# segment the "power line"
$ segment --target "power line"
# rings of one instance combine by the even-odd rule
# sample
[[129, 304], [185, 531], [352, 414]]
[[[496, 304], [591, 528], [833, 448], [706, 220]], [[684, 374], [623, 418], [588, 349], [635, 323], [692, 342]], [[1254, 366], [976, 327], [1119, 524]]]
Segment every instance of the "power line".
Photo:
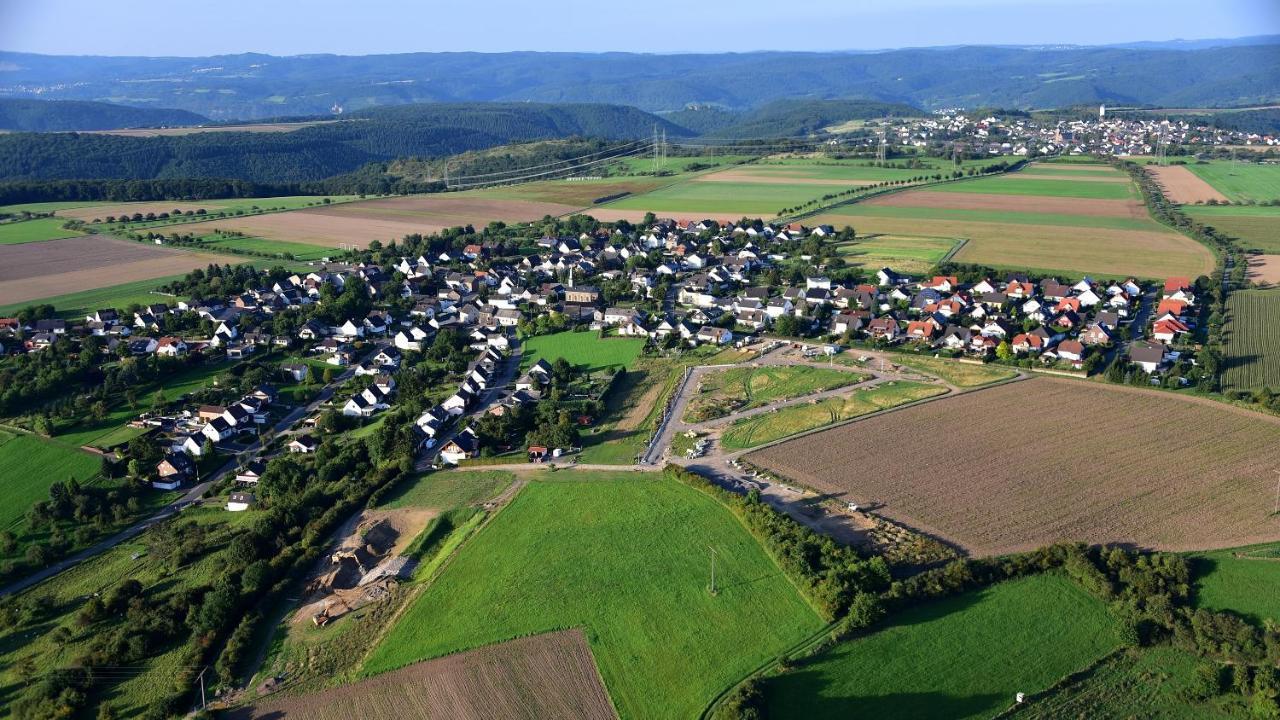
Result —
[[646, 153], [651, 148], [647, 145], [631, 151], [581, 164], [577, 166], [550, 170], [514, 177], [470, 183], [454, 181], [448, 188], [453, 189], [466, 189], [489, 185], [513, 184], [523, 181], [542, 178], [563, 173], [575, 172], [586, 168], [620, 159]]
[[454, 180], [466, 180], [477, 178], [489, 177], [533, 170], [538, 170], [558, 165], [571, 164], [596, 156], [608, 153], [620, 151], [645, 142], [646, 141], [639, 140], [575, 157], [552, 162], [509, 170], [486, 173], [479, 173], [462, 176], [454, 176]]

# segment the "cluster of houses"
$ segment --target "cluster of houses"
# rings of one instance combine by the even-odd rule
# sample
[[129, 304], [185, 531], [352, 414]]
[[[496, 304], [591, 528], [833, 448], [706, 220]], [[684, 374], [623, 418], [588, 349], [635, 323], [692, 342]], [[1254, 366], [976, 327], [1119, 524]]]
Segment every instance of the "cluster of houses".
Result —
[[1131, 344], [1128, 352], [1130, 362], [1149, 374], [1158, 373], [1180, 357], [1181, 352], [1173, 348], [1182, 344], [1187, 336], [1195, 331], [1197, 324], [1195, 315], [1199, 312], [1194, 286], [1185, 276], [1166, 279], [1147, 334], [1148, 339], [1138, 340]]
[[[463, 379], [454, 393], [441, 403], [424, 411], [414, 422], [415, 433], [420, 446], [433, 448], [453, 421], [478, 407], [487, 392], [495, 386], [500, 366], [506, 356], [504, 352], [492, 347], [486, 347], [469, 366]], [[456, 464], [462, 460], [476, 456], [481, 448], [478, 438], [472, 428], [468, 427], [453, 435], [440, 449], [440, 457], [446, 464]]]
[[201, 405], [193, 411], [188, 409], [171, 416], [145, 416], [132, 423], [161, 433], [165, 443], [165, 455], [156, 467], [156, 477], [152, 485], [158, 489], [173, 490], [196, 478], [197, 468], [192, 458], [203, 457], [206, 442], [217, 444], [243, 434], [256, 435], [259, 427], [270, 422], [270, 407], [276, 399], [276, 393], [268, 386], [262, 386], [227, 405]]

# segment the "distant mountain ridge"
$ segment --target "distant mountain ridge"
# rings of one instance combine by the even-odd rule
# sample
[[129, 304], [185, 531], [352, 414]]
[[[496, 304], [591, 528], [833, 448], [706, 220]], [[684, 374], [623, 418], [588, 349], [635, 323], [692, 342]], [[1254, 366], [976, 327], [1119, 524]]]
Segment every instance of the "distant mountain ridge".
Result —
[[965, 47], [858, 52], [772, 52], [660, 55], [625, 53], [419, 53], [355, 57], [328, 55], [285, 57], [249, 54], [194, 58], [78, 57], [0, 52], [0, 97], [100, 100], [126, 98], [129, 104], [185, 109], [219, 120], [326, 114], [339, 109], [347, 113], [374, 106], [427, 102], [582, 102], [632, 105], [653, 112], [675, 112], [696, 103], [744, 111], [787, 97], [818, 99], [861, 98], [924, 108], [991, 106], [1030, 109], [1099, 102], [1184, 107], [1247, 105], [1280, 100], [1280, 45], [1261, 38], [1203, 48], [1190, 40], [1189, 47], [1067, 47], [1059, 48]]
[[161, 108], [141, 108], [101, 102], [63, 100], [34, 100], [11, 98], [0, 98], [0, 130], [41, 132], [58, 131], [86, 131], [181, 125], [190, 126], [209, 122], [208, 118], [185, 110]]

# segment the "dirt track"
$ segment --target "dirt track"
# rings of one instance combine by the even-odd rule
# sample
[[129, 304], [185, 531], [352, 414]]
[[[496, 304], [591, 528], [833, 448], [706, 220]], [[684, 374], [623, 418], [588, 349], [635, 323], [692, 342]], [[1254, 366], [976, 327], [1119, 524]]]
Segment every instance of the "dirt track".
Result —
[[285, 720], [289, 719], [350, 720], [400, 718], [407, 720], [551, 718], [598, 720], [616, 717], [582, 630], [575, 629], [518, 639], [420, 663], [353, 684], [299, 696], [270, 699], [252, 707], [231, 711], [223, 715], [231, 720]]
[[947, 192], [923, 190], [915, 190], [907, 192], [895, 193], [868, 200], [863, 204], [896, 207], [913, 207], [1058, 214], [1100, 217], [1119, 217], [1137, 219], [1149, 219], [1147, 211], [1139, 202], [1125, 199], [1087, 199], [1063, 197], [1013, 195], [1000, 194]]
[[968, 393], [877, 416], [746, 455], [747, 460], [819, 490], [858, 503], [883, 503], [880, 514], [953, 542], [980, 557], [1027, 550], [1060, 540], [1129, 544], [1173, 551], [1240, 546], [1280, 538], [1280, 518], [1269, 517], [1280, 460], [1280, 419], [1163, 393], [1063, 379], [1041, 378]]
[[1150, 166], [1145, 169], [1153, 175], [1170, 200], [1177, 203], [1194, 203], [1212, 200], [1227, 202], [1228, 198], [1184, 166], [1170, 165], [1172, 166]]
[[242, 259], [231, 256], [187, 252], [116, 239], [101, 235], [84, 236], [43, 242], [0, 246], [0, 305], [17, 303], [130, 282], [179, 274], [213, 263], [241, 263]]

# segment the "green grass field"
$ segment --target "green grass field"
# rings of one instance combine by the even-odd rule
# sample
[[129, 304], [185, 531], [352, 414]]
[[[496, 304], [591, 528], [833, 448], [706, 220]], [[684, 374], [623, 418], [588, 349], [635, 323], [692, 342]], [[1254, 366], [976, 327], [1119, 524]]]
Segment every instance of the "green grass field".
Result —
[[100, 458], [88, 453], [59, 445], [34, 436], [0, 431], [0, 484], [4, 487], [3, 506], [0, 510], [0, 529], [6, 528], [21, 519], [26, 511], [36, 502], [48, 498], [48, 487], [55, 481], [65, 482], [72, 477], [82, 482], [94, 476], [100, 468]]
[[100, 308], [113, 307], [122, 310], [130, 304], [145, 304], [161, 302], [176, 302], [175, 298], [152, 292], [155, 288], [183, 277], [182, 275], [171, 276], [139, 281], [35, 300], [0, 306], [0, 315], [11, 315], [28, 306], [38, 304], [52, 304], [56, 308], [58, 317], [69, 319], [76, 318], [80, 319]]
[[326, 248], [311, 244], [275, 240], [258, 237], [231, 237], [219, 234], [211, 234], [201, 237], [202, 243], [199, 249], [212, 252], [229, 251], [242, 251], [263, 252], [277, 255], [292, 254], [296, 261], [313, 261], [337, 254], [339, 250], [335, 248]]
[[[383, 672], [415, 661], [553, 629], [584, 627], [609, 694], [623, 718], [694, 718], [718, 693], [753, 669], [820, 630], [824, 625], [773, 561], [730, 512], [711, 497], [669, 479], [641, 473], [594, 473], [563, 471], [533, 481], [473, 539], [466, 544], [373, 651], [363, 668], [368, 673]], [[708, 545], [717, 549], [717, 596], [708, 593]]]
[[1280, 165], [1253, 163], [1234, 163], [1229, 160], [1215, 160], [1211, 161], [1187, 163], [1187, 168], [1234, 202], [1265, 201], [1280, 199]]
[[1225, 327], [1226, 343], [1226, 367], [1223, 378], [1226, 386], [1235, 389], [1253, 389], [1264, 387], [1280, 388], [1280, 333], [1276, 332], [1275, 319], [1280, 316], [1280, 290], [1242, 290], [1229, 293], [1227, 304], [1228, 321]]
[[1197, 668], [1203, 661], [1190, 654], [1171, 647], [1152, 647], [1139, 650], [1127, 650], [1110, 657], [1079, 680], [1051, 692], [1045, 697], [1033, 697], [1015, 716], [1032, 720], [1059, 720], [1063, 718], [1157, 718], [1164, 720], [1223, 720], [1248, 716], [1239, 700], [1233, 700], [1231, 692], [1207, 701], [1194, 700]]
[[845, 644], [765, 684], [769, 718], [909, 718], [913, 720], [991, 717], [1014, 703], [1015, 692], [1041, 692], [1067, 674], [1089, 665], [1119, 645], [1117, 627], [1104, 605], [1061, 576], [1043, 575], [1003, 583], [987, 590], [913, 608], [891, 618], [889, 627]]
[[610, 338], [602, 339], [594, 332], [574, 332], [570, 331], [530, 338], [524, 341], [522, 363], [526, 368], [542, 358], [551, 363], [561, 357], [576, 366], [584, 366], [590, 372], [612, 367], [627, 367], [637, 358], [644, 347], [646, 341], [641, 338]]
[[901, 381], [883, 384], [864, 389], [853, 389], [850, 394], [827, 398], [814, 403], [801, 403], [734, 422], [726, 429], [721, 438], [721, 445], [727, 449], [742, 449], [749, 448], [841, 421], [944, 393], [946, 388], [931, 384]]
[[740, 367], [710, 372], [701, 376], [697, 394], [690, 402], [685, 413], [684, 422], [701, 422], [776, 402], [861, 382], [869, 376], [854, 372], [807, 366], [771, 366], [767, 367]]
[[1071, 180], [1022, 175], [1018, 172], [1005, 175], [981, 178], [963, 182], [944, 184], [932, 189], [948, 192], [1045, 196], [1093, 199], [1128, 199], [1134, 197], [1135, 192], [1129, 183], [1080, 182]]
[[1247, 249], [1255, 249], [1268, 254], [1280, 254], [1280, 206], [1210, 206], [1188, 205], [1181, 209], [1198, 221], [1212, 226], [1224, 233], [1237, 239], [1239, 245]]
[[75, 231], [62, 228], [64, 221], [56, 218], [37, 218], [25, 221], [0, 223], [0, 245], [17, 244], [45, 241], [75, 236], [81, 234]]
[[378, 507], [391, 508], [418, 507], [444, 509], [473, 505], [495, 496], [512, 483], [515, 475], [502, 471], [472, 471], [458, 470], [421, 474], [408, 483], [403, 483]]
[[964, 388], [981, 386], [997, 381], [1010, 379], [1016, 375], [1016, 371], [1008, 367], [995, 365], [976, 365], [947, 359], [924, 356], [910, 356], [896, 355], [891, 358], [894, 363], [900, 364], [939, 378], [955, 386]]
[[837, 250], [846, 261], [868, 268], [890, 267], [899, 272], [923, 274], [938, 264], [960, 241], [950, 238], [878, 234], [859, 238], [854, 241], [837, 246]]
[[1280, 546], [1275, 544], [1236, 549], [1199, 553], [1192, 556], [1197, 576], [1195, 592], [1197, 606], [1212, 610], [1234, 612], [1260, 626], [1267, 619], [1280, 621]]

